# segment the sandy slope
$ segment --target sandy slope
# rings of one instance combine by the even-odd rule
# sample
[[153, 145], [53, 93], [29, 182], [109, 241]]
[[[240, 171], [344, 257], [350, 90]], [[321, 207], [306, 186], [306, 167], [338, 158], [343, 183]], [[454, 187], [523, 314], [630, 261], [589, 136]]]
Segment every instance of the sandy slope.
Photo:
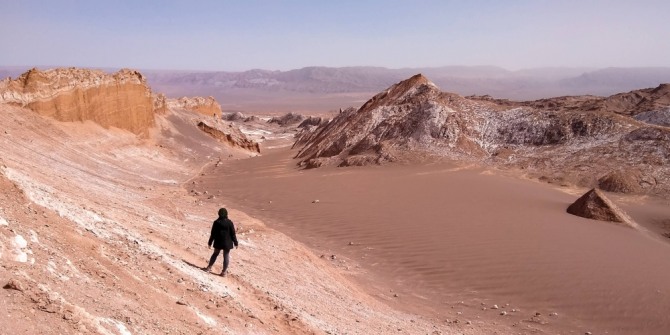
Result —
[[417, 334], [508, 333], [510, 328], [484, 324], [447, 323], [441, 319], [431, 319], [397, 310], [364, 292], [345, 277], [343, 270], [320, 258], [300, 244], [234, 208], [230, 212], [239, 232], [240, 248], [234, 251], [230, 277], [223, 278], [199, 270], [209, 255], [206, 242], [213, 215], [222, 204], [215, 192], [201, 195], [202, 201], [190, 195], [182, 185], [198, 183], [193, 179], [207, 162], [248, 157], [247, 153], [223, 148], [194, 129], [190, 114], [159, 116], [152, 140], [139, 141], [133, 134], [118, 130], [106, 130], [92, 123], [59, 123], [19, 108], [0, 105], [0, 283], [6, 288], [1, 292], [0, 315], [3, 334], [57, 334], [80, 333], [117, 334], [299, 334], [303, 333], [358, 334], [383, 333]]
[[[194, 186], [200, 191], [220, 192], [237, 206], [329, 256], [333, 254], [354, 259], [367, 273], [352, 266], [351, 274], [382, 299], [396, 302], [403, 308], [449, 319], [456, 318], [500, 324], [516, 331], [556, 333], [667, 334], [670, 330], [670, 319], [666, 312], [670, 307], [670, 240], [657, 233], [667, 232], [670, 209], [667, 200], [636, 196], [612, 196], [641, 224], [638, 229], [582, 218], [566, 213], [566, 208], [586, 190], [557, 189], [549, 185], [520, 178], [515, 173], [445, 163], [314, 169], [303, 170], [296, 168], [295, 150], [275, 149], [253, 159], [227, 162], [198, 179], [203, 183]], [[378, 287], [382, 282], [399, 294], [398, 298]]]

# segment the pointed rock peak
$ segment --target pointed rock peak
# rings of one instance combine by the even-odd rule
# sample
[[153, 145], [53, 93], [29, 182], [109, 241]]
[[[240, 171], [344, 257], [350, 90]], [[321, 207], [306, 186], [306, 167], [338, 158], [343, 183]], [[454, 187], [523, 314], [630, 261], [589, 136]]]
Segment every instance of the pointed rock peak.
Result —
[[662, 83], [652, 91], [655, 93], [664, 92], [662, 93], [669, 92], [670, 92], [670, 83]]
[[416, 85], [426, 84], [430, 83], [432, 84], [429, 79], [422, 74], [420, 73], [419, 73], [415, 75], [406, 80], [406, 81], [414, 83]]
[[362, 106], [360, 110], [366, 110], [374, 108], [381, 105], [393, 105], [409, 97], [413, 97], [419, 94], [439, 93], [439, 88], [433, 83], [420, 73], [391, 86], [386, 90], [381, 92], [369, 100]]
[[419, 73], [407, 79], [402, 81], [395, 85], [396, 87], [408, 89], [415, 87], [417, 87], [423, 85], [429, 85], [434, 87], [438, 87], [433, 83], [426, 77], [423, 74]]
[[601, 190], [594, 188], [583, 195], [567, 208], [567, 212], [571, 214], [586, 218], [603, 221], [614, 222], [625, 226], [636, 227], [636, 225], [629, 216], [609, 199], [605, 195]]

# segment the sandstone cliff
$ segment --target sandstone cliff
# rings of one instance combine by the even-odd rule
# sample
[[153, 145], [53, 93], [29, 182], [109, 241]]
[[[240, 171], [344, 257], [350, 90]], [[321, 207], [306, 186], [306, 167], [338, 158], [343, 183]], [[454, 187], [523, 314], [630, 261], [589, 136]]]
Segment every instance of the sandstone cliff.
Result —
[[326, 164], [343, 166], [373, 164], [379, 164], [390, 161], [424, 159], [428, 157], [445, 157], [451, 159], [476, 161], [503, 167], [521, 169], [531, 176], [561, 183], [595, 187], [599, 178], [613, 171], [634, 167], [640, 172], [640, 192], [670, 193], [668, 182], [670, 178], [670, 128], [642, 124], [630, 116], [643, 110], [645, 104], [654, 109], [665, 107], [665, 85], [649, 91], [654, 100], [636, 103], [640, 110], [633, 111], [629, 108], [610, 110], [604, 99], [592, 97], [564, 97], [531, 102], [513, 102], [482, 97], [466, 97], [444, 92], [422, 75], [417, 75], [392, 86], [367, 101], [361, 108], [344, 110], [331, 121], [300, 135], [296, 143], [300, 165], [310, 168]]
[[154, 125], [154, 119], [151, 92], [143, 76], [137, 71], [124, 69], [114, 74], [108, 74], [102, 71], [71, 68], [60, 68], [43, 71], [32, 69], [13, 80], [8, 78], [0, 82], [0, 103], [13, 104], [28, 108], [42, 115], [49, 116], [61, 121], [80, 121], [91, 120], [105, 127], [115, 127], [131, 131], [136, 134], [146, 135], [149, 128]]
[[189, 110], [194, 111], [207, 116], [212, 116], [216, 118], [221, 118], [222, 114], [221, 105], [212, 97], [210, 96], [206, 98], [202, 97], [183, 97], [176, 99], [168, 99], [166, 104], [170, 107], [168, 108]]

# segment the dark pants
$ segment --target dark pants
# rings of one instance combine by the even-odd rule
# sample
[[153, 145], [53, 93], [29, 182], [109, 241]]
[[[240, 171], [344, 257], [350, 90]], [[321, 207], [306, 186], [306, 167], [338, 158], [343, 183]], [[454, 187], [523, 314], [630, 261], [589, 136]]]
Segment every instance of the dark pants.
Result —
[[215, 262], [219, 255], [220, 251], [224, 250], [223, 251], [224, 253], [223, 256], [223, 268], [222, 272], [226, 272], [227, 269], [229, 264], [230, 256], [230, 249], [219, 249], [215, 248], [208, 265], [208, 268], [211, 268]]

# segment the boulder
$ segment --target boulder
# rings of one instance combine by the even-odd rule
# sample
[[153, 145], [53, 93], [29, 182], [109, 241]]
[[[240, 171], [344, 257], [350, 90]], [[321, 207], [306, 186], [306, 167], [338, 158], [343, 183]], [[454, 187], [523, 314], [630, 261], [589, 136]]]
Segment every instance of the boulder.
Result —
[[583, 195], [567, 208], [567, 212], [574, 215], [595, 220], [605, 221], [617, 223], [624, 226], [635, 227], [636, 225], [629, 216], [609, 199], [605, 195], [601, 190], [594, 188]]

